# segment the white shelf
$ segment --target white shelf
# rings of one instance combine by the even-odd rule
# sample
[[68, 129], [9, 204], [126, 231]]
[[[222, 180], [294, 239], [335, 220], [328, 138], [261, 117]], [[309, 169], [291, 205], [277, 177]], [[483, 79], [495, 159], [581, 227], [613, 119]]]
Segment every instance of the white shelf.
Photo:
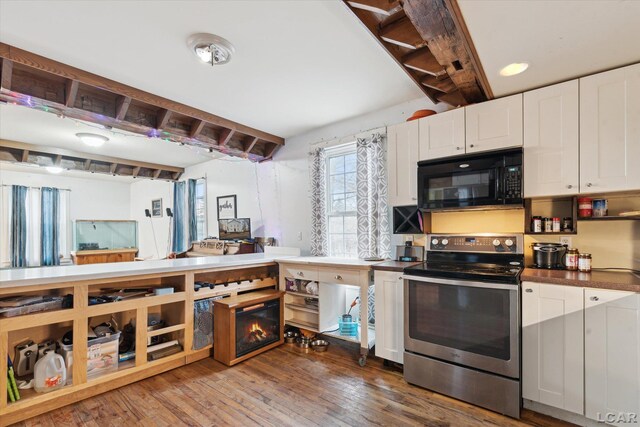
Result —
[[[321, 332], [322, 334], [350, 342], [361, 343], [361, 329], [359, 326], [357, 336], [346, 336], [340, 335], [339, 330], [331, 332]], [[368, 348], [372, 348], [375, 343], [375, 327], [368, 325]], [[331, 330], [339, 328], [338, 327], [337, 323]]]

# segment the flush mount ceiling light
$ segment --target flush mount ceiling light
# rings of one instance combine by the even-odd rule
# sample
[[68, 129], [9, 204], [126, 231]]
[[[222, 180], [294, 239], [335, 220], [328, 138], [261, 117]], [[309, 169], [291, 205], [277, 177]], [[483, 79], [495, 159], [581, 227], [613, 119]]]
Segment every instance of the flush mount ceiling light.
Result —
[[109, 138], [98, 134], [88, 133], [76, 133], [76, 136], [85, 144], [92, 147], [99, 147], [109, 140]]
[[512, 63], [502, 68], [499, 73], [502, 76], [508, 77], [509, 76], [513, 76], [519, 74], [523, 72], [528, 68], [529, 64], [524, 62], [522, 63]]
[[188, 45], [192, 52], [198, 57], [201, 62], [212, 65], [220, 65], [228, 63], [235, 52], [235, 49], [231, 43], [225, 39], [216, 35], [204, 33], [197, 33], [188, 38]]
[[62, 172], [63, 170], [63, 168], [58, 166], [47, 166], [45, 169], [50, 173], [54, 174], [58, 174]]

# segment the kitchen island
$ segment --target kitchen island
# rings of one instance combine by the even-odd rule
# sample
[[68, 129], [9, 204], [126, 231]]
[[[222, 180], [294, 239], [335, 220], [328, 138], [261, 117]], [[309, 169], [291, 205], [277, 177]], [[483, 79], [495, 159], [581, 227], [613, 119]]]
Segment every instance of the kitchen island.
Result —
[[[211, 354], [212, 345], [194, 348], [194, 304], [200, 300], [254, 290], [278, 287], [278, 266], [275, 259], [287, 259], [284, 255], [245, 254], [239, 255], [119, 263], [16, 269], [0, 271], [0, 297], [18, 297], [41, 296], [64, 298], [65, 303], [51, 310], [0, 319], [0, 372], [7, 372], [7, 354], [13, 357], [16, 345], [28, 339], [36, 343], [59, 339], [71, 330], [75, 337], [88, 337], [89, 327], [107, 323], [119, 325], [120, 331], [125, 324], [135, 323], [135, 357], [116, 364], [115, 369], [95, 377], [87, 372], [88, 342], [84, 339], [74, 339], [71, 353], [73, 362], [69, 369], [70, 380], [63, 387], [51, 392], [41, 394], [31, 390], [20, 390], [21, 400], [9, 402], [7, 390], [7, 375], [0, 375], [0, 425], [7, 425], [207, 357]], [[162, 337], [179, 343], [181, 351], [156, 360], [148, 360], [147, 345], [153, 337]], [[111, 302], [89, 305], [90, 297], [104, 294], [125, 296]], [[160, 316], [164, 322], [162, 328], [148, 331], [149, 314]], [[117, 292], [122, 289], [139, 290], [134, 297]], [[208, 284], [195, 291], [195, 282]]]

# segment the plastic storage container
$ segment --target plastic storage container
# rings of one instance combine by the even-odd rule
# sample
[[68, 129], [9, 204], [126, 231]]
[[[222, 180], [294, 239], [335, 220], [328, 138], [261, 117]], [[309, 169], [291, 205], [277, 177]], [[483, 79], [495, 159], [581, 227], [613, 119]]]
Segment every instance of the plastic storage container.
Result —
[[36, 392], [42, 393], [56, 390], [65, 386], [67, 379], [67, 371], [64, 360], [62, 356], [52, 351], [47, 351], [43, 358], [39, 359], [36, 363], [34, 369], [34, 388]]
[[353, 320], [349, 321], [343, 320], [343, 318], [339, 316], [339, 331], [341, 336], [349, 336], [356, 337], [358, 334], [358, 321]]
[[[107, 373], [117, 371], [118, 367], [119, 351], [119, 340], [121, 332], [117, 332], [108, 336], [93, 339], [88, 341], [87, 362], [87, 378], [92, 378]], [[72, 376], [73, 354], [73, 345], [65, 345], [59, 340], [59, 353], [63, 358], [68, 372], [67, 381], [71, 382]]]

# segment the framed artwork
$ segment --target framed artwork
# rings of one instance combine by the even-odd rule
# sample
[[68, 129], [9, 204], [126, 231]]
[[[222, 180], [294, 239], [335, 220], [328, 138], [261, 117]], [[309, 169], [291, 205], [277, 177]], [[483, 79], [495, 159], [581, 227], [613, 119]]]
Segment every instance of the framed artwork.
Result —
[[217, 197], [218, 219], [232, 219], [237, 217], [236, 195], [229, 195], [227, 196], [223, 196]]
[[162, 211], [162, 199], [155, 199], [151, 201], [152, 205], [151, 207], [152, 217], [161, 217], [163, 216]]

